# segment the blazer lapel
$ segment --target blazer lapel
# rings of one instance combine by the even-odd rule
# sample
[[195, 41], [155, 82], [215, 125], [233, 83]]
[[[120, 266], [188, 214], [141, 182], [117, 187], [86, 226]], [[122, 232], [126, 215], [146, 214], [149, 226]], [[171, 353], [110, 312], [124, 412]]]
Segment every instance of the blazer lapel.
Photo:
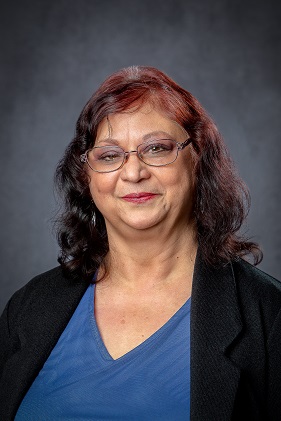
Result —
[[195, 266], [192, 292], [191, 307], [191, 420], [209, 421], [213, 420], [230, 421], [240, 375], [240, 371], [227, 356], [228, 349], [242, 329], [242, 323], [238, 306], [235, 281], [231, 263], [217, 268], [208, 266], [203, 261], [199, 250]]

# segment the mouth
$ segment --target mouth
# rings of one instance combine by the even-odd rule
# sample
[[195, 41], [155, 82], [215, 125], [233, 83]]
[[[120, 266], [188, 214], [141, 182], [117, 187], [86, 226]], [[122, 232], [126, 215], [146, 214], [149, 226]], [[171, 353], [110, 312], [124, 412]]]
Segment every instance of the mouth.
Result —
[[123, 196], [122, 199], [129, 202], [138, 203], [142, 203], [153, 200], [157, 195], [158, 194], [147, 192], [142, 192], [140, 193], [133, 193]]

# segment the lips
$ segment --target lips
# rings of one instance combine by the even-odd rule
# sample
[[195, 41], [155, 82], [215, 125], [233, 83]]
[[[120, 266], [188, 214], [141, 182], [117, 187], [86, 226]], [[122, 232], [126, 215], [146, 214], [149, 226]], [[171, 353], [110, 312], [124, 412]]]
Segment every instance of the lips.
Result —
[[138, 193], [133, 193], [123, 196], [122, 199], [129, 202], [139, 203], [143, 203], [152, 200], [155, 196], [156, 198], [157, 194], [149, 192], [142, 192]]

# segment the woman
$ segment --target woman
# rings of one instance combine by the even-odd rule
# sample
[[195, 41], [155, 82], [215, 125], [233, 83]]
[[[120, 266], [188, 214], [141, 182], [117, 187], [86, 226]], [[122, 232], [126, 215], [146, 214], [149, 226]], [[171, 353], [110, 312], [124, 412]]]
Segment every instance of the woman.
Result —
[[75, 135], [57, 169], [56, 181], [64, 201], [64, 211], [58, 223], [58, 238], [61, 249], [60, 266], [35, 278], [12, 297], [1, 318], [1, 420], [144, 420], [279, 420], [281, 411], [281, 347], [281, 290], [279, 282], [256, 268], [245, 259], [252, 256], [255, 265], [263, 258], [259, 247], [241, 236], [239, 230], [248, 212], [249, 196], [247, 189], [236, 173], [217, 128], [196, 99], [159, 70], [149, 67], [129, 67], [110, 76], [90, 99], [82, 111], [77, 123]]

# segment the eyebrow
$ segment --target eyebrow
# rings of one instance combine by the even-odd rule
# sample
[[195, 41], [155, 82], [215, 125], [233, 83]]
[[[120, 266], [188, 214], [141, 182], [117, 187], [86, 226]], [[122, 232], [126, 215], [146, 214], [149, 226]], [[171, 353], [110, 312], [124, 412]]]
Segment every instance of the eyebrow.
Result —
[[[143, 136], [142, 139], [144, 142], [152, 138], [157, 138], [155, 137], [162, 139], [172, 139], [175, 137], [170, 134], [166, 132], [162, 131], [155, 131], [148, 133]], [[108, 138], [100, 139], [94, 143], [97, 144], [105, 142], [103, 143], [110, 143], [115, 145], [119, 145], [120, 142], [118, 140], [111, 137], [106, 137]]]

